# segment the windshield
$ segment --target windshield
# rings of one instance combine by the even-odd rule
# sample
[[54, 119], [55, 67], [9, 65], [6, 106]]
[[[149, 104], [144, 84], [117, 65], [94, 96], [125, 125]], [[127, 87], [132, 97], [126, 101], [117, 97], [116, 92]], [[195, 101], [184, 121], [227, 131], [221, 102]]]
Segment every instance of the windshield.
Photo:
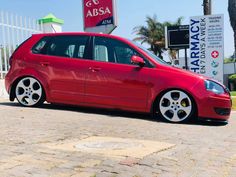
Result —
[[137, 46], [144, 52], [149, 56], [159, 63], [166, 65], [171, 65], [165, 61], [157, 56], [147, 49], [141, 45], [135, 42], [130, 40], [133, 44]]

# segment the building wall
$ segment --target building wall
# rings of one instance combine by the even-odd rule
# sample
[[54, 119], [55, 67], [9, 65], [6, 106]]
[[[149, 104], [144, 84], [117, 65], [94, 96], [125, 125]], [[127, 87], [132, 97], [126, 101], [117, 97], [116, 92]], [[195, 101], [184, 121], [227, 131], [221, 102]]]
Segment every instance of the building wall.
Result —
[[62, 32], [62, 26], [58, 24], [54, 23], [46, 23], [48, 24], [43, 24], [43, 30], [45, 33], [49, 33]]

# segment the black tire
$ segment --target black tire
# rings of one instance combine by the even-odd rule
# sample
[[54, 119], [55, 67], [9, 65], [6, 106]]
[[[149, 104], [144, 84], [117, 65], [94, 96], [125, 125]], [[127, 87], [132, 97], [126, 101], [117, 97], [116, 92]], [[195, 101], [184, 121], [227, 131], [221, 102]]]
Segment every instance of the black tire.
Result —
[[22, 78], [16, 83], [14, 93], [15, 91], [15, 96], [20, 105], [27, 107], [35, 107], [39, 106], [43, 104], [45, 100], [45, 94], [44, 89], [41, 83], [36, 79], [32, 77], [25, 77], [23, 78]]
[[175, 89], [171, 90], [169, 90], [161, 94], [158, 99], [156, 103], [154, 108], [154, 114], [156, 118], [160, 117], [163, 121], [173, 123], [185, 123], [191, 121], [189, 120], [193, 120], [193, 116], [195, 115], [196, 111], [196, 105], [194, 101], [190, 95], [185, 92], [181, 90]]

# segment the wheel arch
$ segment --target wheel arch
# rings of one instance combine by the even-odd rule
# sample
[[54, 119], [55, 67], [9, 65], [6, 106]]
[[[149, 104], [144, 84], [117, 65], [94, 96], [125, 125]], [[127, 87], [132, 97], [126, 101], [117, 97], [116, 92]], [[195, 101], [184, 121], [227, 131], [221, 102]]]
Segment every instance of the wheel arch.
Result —
[[48, 84], [46, 82], [42, 77], [30, 74], [25, 74], [27, 75], [22, 75], [16, 78], [13, 82], [11, 86], [9, 95], [10, 101], [14, 101], [15, 97], [16, 99], [15, 90], [16, 86], [18, 82], [22, 79], [26, 77], [31, 77], [37, 80], [38, 80], [38, 81], [42, 86], [43, 91], [45, 95], [45, 100], [47, 100], [48, 96], [47, 90], [48, 86]]

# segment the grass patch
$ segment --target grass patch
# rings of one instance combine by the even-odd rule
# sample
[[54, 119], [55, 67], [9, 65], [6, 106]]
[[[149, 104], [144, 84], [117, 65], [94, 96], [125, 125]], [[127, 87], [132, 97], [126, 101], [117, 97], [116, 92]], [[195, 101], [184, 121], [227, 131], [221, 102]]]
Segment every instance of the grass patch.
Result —
[[236, 98], [233, 98], [232, 96], [232, 109], [235, 110], [236, 110]]
[[231, 93], [230, 91], [231, 96], [236, 96], [236, 91], [232, 91]]

